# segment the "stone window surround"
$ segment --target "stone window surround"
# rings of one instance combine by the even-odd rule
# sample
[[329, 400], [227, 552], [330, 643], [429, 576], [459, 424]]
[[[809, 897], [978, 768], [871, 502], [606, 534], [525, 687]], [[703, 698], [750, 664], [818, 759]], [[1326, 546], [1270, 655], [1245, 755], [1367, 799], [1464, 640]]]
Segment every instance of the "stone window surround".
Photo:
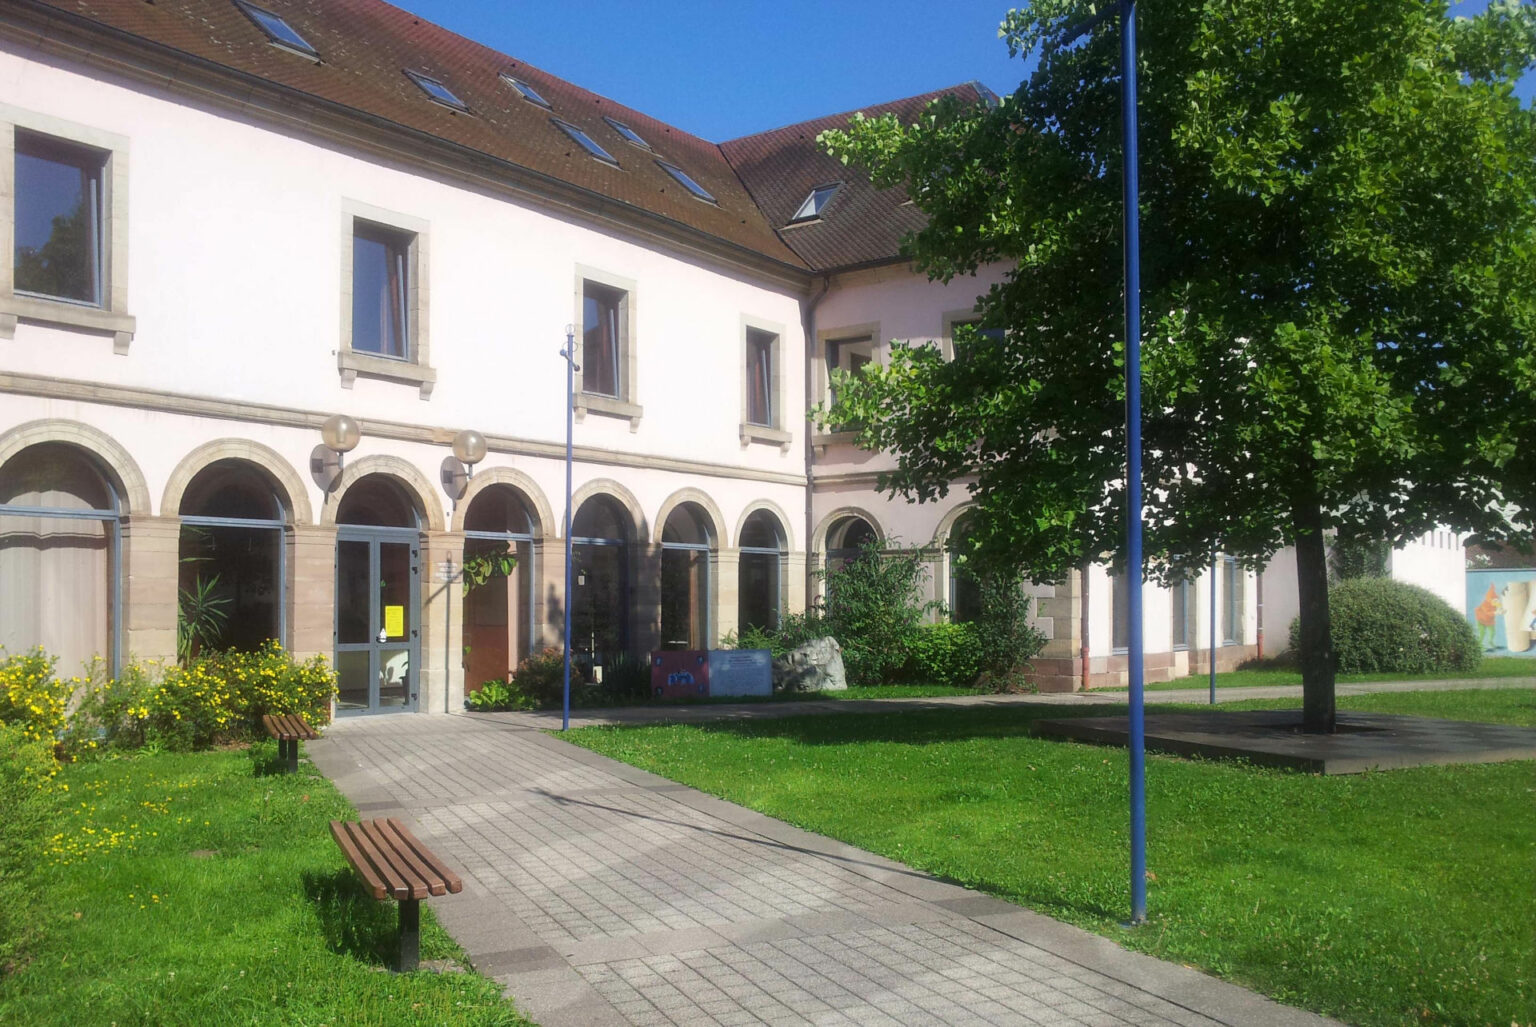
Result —
[[643, 415], [643, 407], [634, 401], [638, 394], [637, 356], [638, 316], [636, 281], [579, 263], [575, 268], [574, 289], [573, 343], [579, 353], [583, 352], [584, 326], [583, 322], [585, 285], [589, 282], [623, 293], [618, 362], [619, 377], [617, 397], [584, 391], [582, 370], [575, 371], [573, 405], [576, 420], [583, 421], [588, 414], [629, 419], [631, 432], [637, 431]]
[[[351, 389], [358, 377], [375, 378], [417, 386], [421, 400], [429, 399], [436, 382], [436, 373], [430, 363], [429, 328], [430, 321], [428, 272], [430, 267], [429, 223], [425, 220], [343, 197], [341, 201], [340, 290], [340, 334], [337, 361], [341, 387]], [[413, 236], [409, 250], [407, 293], [408, 342], [411, 358], [404, 360], [352, 349], [352, 326], [355, 224], [358, 219]]]
[[[114, 354], [127, 355], [136, 329], [136, 319], [128, 313], [128, 231], [129, 141], [126, 137], [66, 120], [0, 103], [0, 339], [13, 339], [18, 319], [112, 335]], [[102, 180], [106, 213], [101, 227], [103, 258], [102, 306], [97, 306], [14, 293], [15, 132], [18, 128], [104, 153]]]
[[[818, 331], [812, 363], [814, 393], [818, 403], [827, 403], [830, 398], [830, 379], [826, 363], [829, 344], [833, 342], [854, 341], [866, 338], [871, 342], [871, 360], [879, 361], [882, 337], [880, 323], [876, 321], [861, 324], [845, 325]], [[858, 433], [851, 431], [836, 431], [813, 434], [811, 441], [817, 457], [824, 457], [828, 446], [842, 444], [851, 446]]]
[[[739, 427], [739, 438], [743, 448], [756, 442], [780, 446], [781, 452], [787, 452], [792, 441], [792, 433], [786, 429], [783, 407], [783, 325], [744, 314], [740, 319], [739, 335], [742, 355], [741, 394], [742, 418]], [[748, 418], [748, 398], [750, 369], [749, 329], [772, 336], [770, 351], [770, 408], [772, 424], [766, 425], [750, 422]]]

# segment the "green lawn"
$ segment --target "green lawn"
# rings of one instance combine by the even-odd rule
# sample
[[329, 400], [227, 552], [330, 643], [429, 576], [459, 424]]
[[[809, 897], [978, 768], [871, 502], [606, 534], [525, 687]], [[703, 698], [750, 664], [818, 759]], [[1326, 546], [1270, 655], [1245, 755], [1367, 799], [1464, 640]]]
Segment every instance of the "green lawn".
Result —
[[[1149, 923], [1133, 932], [1119, 927], [1130, 903], [1126, 864], [1126, 763], [1123, 751], [1027, 737], [1034, 717], [1114, 713], [1116, 708], [1022, 707], [919, 711], [709, 724], [585, 729], [565, 735], [572, 741], [777, 817], [1083, 926], [1139, 950], [1200, 967], [1289, 1002], [1362, 1024], [1525, 1024], [1536, 1021], [1536, 961], [1531, 926], [1536, 920], [1531, 874], [1536, 861], [1536, 774], [1531, 763], [1420, 769], [1328, 778], [1225, 762], [1148, 757]], [[1425, 696], [1381, 695], [1340, 699], [1340, 707], [1443, 714], [1454, 704], [1487, 719], [1529, 724], [1536, 720], [1527, 692], [1487, 690]]]
[[[250, 751], [147, 755], [67, 766], [58, 777], [69, 787], [66, 810], [38, 890], [49, 905], [48, 934], [26, 965], [0, 979], [0, 1024], [349, 1024], [524, 1024], [495, 983], [474, 973], [383, 973], [395, 943], [396, 904], [369, 899], [329, 836], [327, 821], [357, 815], [328, 782], [303, 763], [297, 775], [267, 776], [276, 746], [269, 742]], [[463, 954], [423, 909], [422, 959], [463, 959]]]
[[[1339, 674], [1336, 681], [1341, 684], [1392, 681], [1438, 680], [1460, 680], [1490, 678], [1536, 678], [1536, 658], [1516, 657], [1484, 657], [1478, 668], [1470, 671], [1446, 671], [1420, 674], [1380, 673]], [[1217, 675], [1217, 689], [1237, 687], [1301, 685], [1300, 670], [1289, 668], [1239, 669]], [[1169, 690], [1207, 687], [1209, 682], [1208, 672], [1163, 682], [1148, 682], [1146, 690]], [[1126, 691], [1124, 687], [1098, 689], [1094, 691]]]

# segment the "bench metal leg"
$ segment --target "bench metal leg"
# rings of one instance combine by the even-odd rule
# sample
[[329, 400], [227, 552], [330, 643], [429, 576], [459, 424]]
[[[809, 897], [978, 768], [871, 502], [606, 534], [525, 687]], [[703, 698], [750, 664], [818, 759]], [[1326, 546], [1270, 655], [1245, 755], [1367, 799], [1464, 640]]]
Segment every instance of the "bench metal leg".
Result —
[[420, 933], [419, 900], [406, 899], [399, 901], [399, 958], [398, 969], [401, 973], [414, 971], [418, 968], [419, 962]]
[[299, 742], [296, 738], [287, 742], [287, 769], [289, 773], [296, 773], [298, 768], [298, 758]]

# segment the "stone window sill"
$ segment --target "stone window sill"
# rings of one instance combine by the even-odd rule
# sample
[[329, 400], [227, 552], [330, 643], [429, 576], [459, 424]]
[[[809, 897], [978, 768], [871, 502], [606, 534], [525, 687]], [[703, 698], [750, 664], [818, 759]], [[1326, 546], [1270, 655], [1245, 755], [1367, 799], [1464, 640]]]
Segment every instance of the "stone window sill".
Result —
[[643, 415], [643, 407], [615, 397], [586, 392], [578, 392], [573, 399], [574, 412], [577, 419], [582, 420], [589, 414], [629, 419], [631, 431], [636, 431]]
[[420, 398], [424, 400], [429, 398], [435, 385], [436, 371], [431, 367], [381, 356], [349, 350], [338, 352], [338, 366], [342, 388], [352, 388], [357, 377], [375, 378], [418, 386]]
[[824, 457], [828, 448], [835, 445], [854, 445], [858, 436], [857, 431], [838, 431], [834, 432], [813, 435], [812, 444], [818, 457]]
[[773, 427], [745, 422], [739, 424], [739, 438], [743, 447], [756, 443], [776, 445], [786, 453], [789, 449], [793, 438], [792, 433]]
[[113, 353], [126, 356], [136, 329], [136, 320], [133, 316], [100, 308], [25, 295], [0, 296], [0, 338], [13, 339], [17, 320], [25, 320], [113, 335]]

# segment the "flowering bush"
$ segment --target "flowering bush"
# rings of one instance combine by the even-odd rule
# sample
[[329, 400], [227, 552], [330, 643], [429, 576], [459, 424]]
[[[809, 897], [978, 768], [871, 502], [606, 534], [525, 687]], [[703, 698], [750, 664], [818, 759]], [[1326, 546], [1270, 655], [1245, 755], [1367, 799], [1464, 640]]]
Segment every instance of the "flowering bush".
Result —
[[[0, 818], [0, 975], [40, 933], [48, 917], [48, 891], [36, 886], [47, 834], [56, 810], [56, 797], [63, 786], [52, 781], [58, 770], [51, 751], [52, 738], [39, 739], [29, 736], [26, 726], [0, 724], [0, 809], [5, 813]], [[34, 652], [46, 668], [51, 671], [52, 661]]]
[[65, 727], [67, 709], [70, 698], [82, 682], [78, 679], [60, 680], [55, 673], [56, 658], [48, 655], [40, 647], [24, 653], [6, 655], [0, 662], [0, 723], [14, 725], [25, 739], [54, 744]]
[[173, 666], [167, 669], [159, 684], [148, 693], [138, 711], [146, 726], [145, 738], [177, 750], [204, 748], [228, 734], [237, 717], [233, 701], [234, 693], [215, 659], [195, 659], [186, 667]]
[[257, 650], [248, 652], [231, 651], [210, 656], [207, 660], [216, 663], [235, 693], [236, 708], [251, 731], [260, 731], [262, 716], [268, 714], [299, 714], [316, 727], [328, 722], [331, 701], [336, 691], [336, 676], [322, 655], [296, 664], [278, 642], [270, 640]]

